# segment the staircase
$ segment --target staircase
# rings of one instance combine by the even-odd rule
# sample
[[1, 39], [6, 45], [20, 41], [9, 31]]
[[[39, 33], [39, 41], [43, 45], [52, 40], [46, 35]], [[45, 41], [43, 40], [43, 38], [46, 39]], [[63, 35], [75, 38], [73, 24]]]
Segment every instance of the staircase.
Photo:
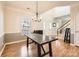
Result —
[[64, 39], [65, 31], [66, 28], [69, 28], [71, 20], [69, 19], [71, 18], [67, 18], [70, 20], [68, 20], [61, 25], [57, 30], [57, 37], [60, 39]]

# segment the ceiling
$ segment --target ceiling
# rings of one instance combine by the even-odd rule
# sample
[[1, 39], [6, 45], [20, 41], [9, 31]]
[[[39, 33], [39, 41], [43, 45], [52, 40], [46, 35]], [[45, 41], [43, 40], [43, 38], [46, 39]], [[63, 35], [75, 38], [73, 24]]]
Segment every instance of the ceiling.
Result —
[[[77, 1], [73, 2], [75, 1], [38, 1], [38, 12], [39, 14], [44, 13], [44, 12], [53, 8], [57, 6], [63, 6], [75, 4], [78, 4], [79, 2]], [[29, 11], [33, 13], [36, 13], [36, 1], [7, 1], [5, 2], [6, 6], [10, 6], [23, 9], [27, 11]], [[30, 9], [27, 9], [28, 8]]]

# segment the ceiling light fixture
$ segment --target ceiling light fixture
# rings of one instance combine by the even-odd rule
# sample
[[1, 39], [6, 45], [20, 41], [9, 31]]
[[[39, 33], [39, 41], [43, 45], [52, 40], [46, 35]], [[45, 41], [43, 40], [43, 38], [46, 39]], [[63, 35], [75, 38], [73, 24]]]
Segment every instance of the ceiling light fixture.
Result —
[[36, 22], [40, 22], [42, 20], [39, 18], [38, 9], [38, 1], [36, 1], [36, 12], [35, 17], [32, 18], [32, 20], [34, 20]]

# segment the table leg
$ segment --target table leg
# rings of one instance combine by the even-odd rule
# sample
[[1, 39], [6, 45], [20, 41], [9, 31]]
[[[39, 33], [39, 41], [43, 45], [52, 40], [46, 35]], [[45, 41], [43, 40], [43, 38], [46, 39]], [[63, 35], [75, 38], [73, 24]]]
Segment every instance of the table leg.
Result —
[[38, 57], [41, 57], [41, 45], [37, 44], [37, 49]]
[[27, 48], [28, 50], [29, 42], [29, 37], [27, 37]]
[[47, 43], [49, 44], [49, 56], [52, 57], [52, 49], [51, 42]]

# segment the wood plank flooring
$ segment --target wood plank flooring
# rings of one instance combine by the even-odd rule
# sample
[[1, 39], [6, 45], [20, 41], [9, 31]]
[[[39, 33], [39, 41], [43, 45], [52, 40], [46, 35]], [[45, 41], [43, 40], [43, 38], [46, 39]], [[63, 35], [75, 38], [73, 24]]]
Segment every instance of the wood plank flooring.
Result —
[[[26, 42], [20, 42], [22, 43], [18, 43], [9, 45], [6, 46], [3, 53], [2, 52], [2, 57], [37, 57], [37, 52], [36, 45], [34, 44], [30, 44], [28, 52], [27, 49]], [[74, 46], [67, 43], [64, 43], [63, 40], [58, 40], [54, 42], [52, 42], [52, 46], [53, 50], [52, 50], [54, 58], [55, 57], [79, 57], [79, 47]], [[44, 46], [46, 51], [47, 51], [48, 45], [47, 44]], [[46, 57], [50, 56], [48, 55], [44, 56]]]

